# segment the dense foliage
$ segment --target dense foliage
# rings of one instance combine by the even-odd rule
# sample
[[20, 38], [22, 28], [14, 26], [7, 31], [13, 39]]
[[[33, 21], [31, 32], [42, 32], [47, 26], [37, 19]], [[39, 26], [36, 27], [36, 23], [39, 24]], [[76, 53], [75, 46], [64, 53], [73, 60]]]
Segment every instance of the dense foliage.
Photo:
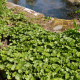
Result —
[[3, 15], [6, 8], [5, 4], [6, 2], [6, 0], [0, 0], [0, 16], [2, 13]]
[[[23, 13], [15, 14], [14, 14], [10, 11], [7, 10], [5, 17], [4, 18], [2, 14], [0, 17], [0, 48], [1, 46], [0, 53], [0, 70], [3, 71], [4, 71], [4, 73], [3, 77], [12, 80], [12, 79], [15, 80], [80, 80], [80, 32], [78, 32], [75, 30], [69, 30], [63, 33], [57, 34], [59, 33], [49, 32], [44, 30], [41, 26], [37, 24], [33, 24], [29, 23], [25, 17], [24, 18]], [[6, 39], [7, 41], [7, 45], [6, 49], [5, 46], [3, 47], [4, 44], [3, 43]], [[75, 22], [74, 24], [76, 25]]]

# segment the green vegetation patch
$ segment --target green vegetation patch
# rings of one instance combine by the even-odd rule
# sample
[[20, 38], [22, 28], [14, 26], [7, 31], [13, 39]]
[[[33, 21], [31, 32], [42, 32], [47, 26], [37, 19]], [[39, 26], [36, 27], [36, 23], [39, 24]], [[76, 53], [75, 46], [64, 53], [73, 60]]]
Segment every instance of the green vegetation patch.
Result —
[[40, 25], [36, 24], [32, 24], [28, 22], [24, 15], [20, 13], [21, 14], [14, 14], [10, 11], [7, 10], [5, 16], [0, 16], [0, 46], [2, 46], [3, 41], [7, 40], [7, 48], [3, 47], [1, 47], [0, 52], [0, 69], [1, 71], [5, 71], [5, 73], [3, 76], [3, 78], [6, 78], [7, 76], [7, 79], [12, 80], [12, 79], [15, 80], [80, 80], [80, 32], [78, 32], [74, 30], [69, 30], [63, 33], [57, 33], [45, 31]]
[[0, 0], [0, 16], [2, 13], [3, 15], [6, 8], [5, 4], [6, 2], [6, 0]]

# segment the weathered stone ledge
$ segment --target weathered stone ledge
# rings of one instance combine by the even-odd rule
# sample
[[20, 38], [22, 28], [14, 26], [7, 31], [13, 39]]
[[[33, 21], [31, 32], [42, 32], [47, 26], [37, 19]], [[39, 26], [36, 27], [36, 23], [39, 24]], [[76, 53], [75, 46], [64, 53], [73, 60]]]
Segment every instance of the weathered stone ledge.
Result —
[[80, 0], [64, 0], [69, 4], [79, 6], [80, 4]]
[[68, 0], [69, 2], [74, 3], [80, 4], [80, 0]]
[[11, 9], [16, 8], [18, 10], [20, 11], [18, 12], [23, 11], [30, 14], [31, 16], [36, 17], [40, 17], [38, 16], [43, 17], [44, 15], [34, 11], [28, 8], [26, 8], [22, 6], [20, 6], [10, 2], [7, 2], [7, 8]]
[[[34, 24], [36, 23], [37, 24], [41, 24], [45, 30], [53, 32], [62, 32], [68, 29], [74, 28], [73, 21], [74, 20], [67, 20], [63, 19], [51, 18], [46, 20], [44, 14], [39, 13], [27, 8], [17, 5], [13, 3], [7, 2], [6, 6], [7, 4], [7, 8], [12, 9], [12, 10], [14, 13], [15, 15], [15, 13], [24, 12], [27, 14], [23, 15], [28, 18], [28, 21]], [[80, 24], [79, 20], [75, 20], [77, 21], [77, 25], [78, 23], [80, 26]]]

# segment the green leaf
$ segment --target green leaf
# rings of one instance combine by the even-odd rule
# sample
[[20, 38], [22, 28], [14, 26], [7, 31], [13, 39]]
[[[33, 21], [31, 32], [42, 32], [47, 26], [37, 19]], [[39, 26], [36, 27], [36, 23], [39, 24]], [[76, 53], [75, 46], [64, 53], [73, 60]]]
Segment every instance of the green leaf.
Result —
[[11, 68], [11, 70], [15, 70], [15, 66], [14, 64]]
[[77, 57], [80, 57], [80, 52], [78, 52], [76, 53]]
[[65, 75], [65, 79], [69, 79], [69, 73], [66, 73]]
[[0, 42], [0, 46], [4, 45], [2, 44], [4, 43]]
[[16, 80], [20, 80], [21, 76], [18, 74], [16, 74], [15, 77]]
[[5, 65], [1, 64], [0, 63], [0, 68], [2, 71], [5, 67]]

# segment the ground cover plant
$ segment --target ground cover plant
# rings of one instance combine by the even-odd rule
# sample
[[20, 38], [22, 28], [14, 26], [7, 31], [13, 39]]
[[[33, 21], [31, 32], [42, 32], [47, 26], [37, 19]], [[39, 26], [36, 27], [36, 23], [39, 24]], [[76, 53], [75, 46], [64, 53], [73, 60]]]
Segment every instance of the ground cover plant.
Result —
[[[80, 32], [77, 32], [77, 28], [69, 30], [68, 30], [62, 33], [57, 33], [45, 31], [39, 24], [32, 24], [28, 22], [27, 18], [25, 18], [23, 13], [15, 14], [9, 10], [7, 9], [8, 10], [4, 13], [7, 15], [0, 15], [0, 52], [0, 73], [2, 76], [3, 80], [7, 79], [10, 80], [80, 80]], [[74, 25], [76, 25], [75, 22]], [[5, 45], [6, 43], [6, 47]]]
[[6, 7], [5, 5], [6, 1], [7, 0], [0, 0], [0, 15], [3, 14]]

